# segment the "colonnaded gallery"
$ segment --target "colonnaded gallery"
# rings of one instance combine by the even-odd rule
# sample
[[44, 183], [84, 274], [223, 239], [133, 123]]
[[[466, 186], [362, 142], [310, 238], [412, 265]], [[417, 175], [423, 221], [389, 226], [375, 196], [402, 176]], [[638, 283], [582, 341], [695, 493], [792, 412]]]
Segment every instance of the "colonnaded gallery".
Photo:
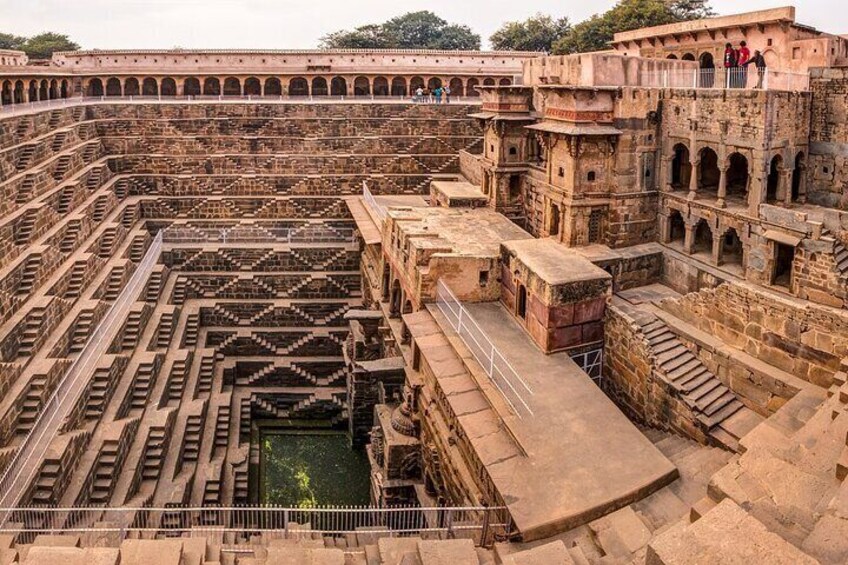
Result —
[[[788, 7], [618, 33], [608, 51], [557, 57], [535, 53], [422, 51], [86, 51], [57, 53], [49, 63], [29, 62], [21, 52], [0, 51], [0, 545], [2, 564], [509, 564], [842, 564], [848, 562], [848, 146], [848, 38], [801, 25]], [[742, 41], [763, 53], [767, 67], [726, 70], [721, 63], [725, 44]], [[411, 99], [416, 90], [451, 86], [450, 104]]]

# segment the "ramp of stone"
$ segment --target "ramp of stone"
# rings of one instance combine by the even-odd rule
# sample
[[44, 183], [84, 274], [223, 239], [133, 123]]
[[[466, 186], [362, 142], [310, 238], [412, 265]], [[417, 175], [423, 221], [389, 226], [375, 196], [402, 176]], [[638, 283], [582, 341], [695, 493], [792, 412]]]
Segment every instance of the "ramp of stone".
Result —
[[[615, 406], [566, 353], [544, 355], [499, 303], [463, 304], [498, 349], [534, 392], [528, 399], [534, 415], [519, 418], [511, 413], [478, 364], [436, 307], [430, 307], [431, 316], [423, 313], [405, 317], [414, 337], [428, 337], [418, 341], [422, 353], [437, 375], [444, 377], [442, 385], [460, 424], [507, 507], [524, 540], [536, 539], [583, 524], [605, 513], [640, 499], [673, 480], [677, 475], [676, 468]], [[459, 380], [474, 382], [473, 386], [456, 387]], [[445, 339], [453, 349], [449, 357], [446, 352]], [[460, 362], [465, 370], [458, 372]]]

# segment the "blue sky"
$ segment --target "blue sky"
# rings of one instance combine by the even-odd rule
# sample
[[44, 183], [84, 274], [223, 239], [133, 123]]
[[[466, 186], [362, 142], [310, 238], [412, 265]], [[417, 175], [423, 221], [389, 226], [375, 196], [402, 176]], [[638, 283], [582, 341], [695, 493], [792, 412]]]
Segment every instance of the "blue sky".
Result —
[[[426, 1], [398, 0], [93, 0], [0, 0], [0, 31], [26, 35], [48, 30], [65, 32], [86, 48], [168, 48], [177, 46], [189, 48], [308, 48], [316, 46], [319, 38], [327, 32], [380, 21], [414, 10], [430, 9], [449, 21], [467, 24], [485, 39], [504, 21], [526, 18], [536, 12], [568, 16], [574, 23], [612, 5], [614, 0], [579, 2], [564, 0], [433, 0]], [[798, 21], [829, 32], [848, 34], [848, 11], [843, 0], [806, 0], [798, 5]], [[711, 0], [720, 15], [779, 6], [786, 3], [766, 0], [731, 1], [727, 0]]]

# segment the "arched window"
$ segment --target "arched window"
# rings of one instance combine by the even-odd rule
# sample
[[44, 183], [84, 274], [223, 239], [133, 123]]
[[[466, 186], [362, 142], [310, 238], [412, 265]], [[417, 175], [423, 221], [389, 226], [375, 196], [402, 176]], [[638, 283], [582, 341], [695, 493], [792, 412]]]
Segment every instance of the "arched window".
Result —
[[60, 94], [61, 98], [67, 98], [69, 95], [69, 89], [67, 80], [62, 80], [61, 86], [60, 89]]
[[39, 93], [39, 100], [49, 100], [49, 84], [47, 80], [43, 80], [40, 82]]
[[[95, 97], [103, 96], [104, 91], [102, 82], [99, 78], [95, 78], [90, 80], [88, 84], [87, 95], [90, 96], [97, 96]], [[33, 95], [35, 94], [34, 81], [30, 88], [30, 99], [33, 100]]]
[[354, 95], [358, 96], [369, 95], [371, 93], [369, 80], [365, 77], [361, 76], [355, 79], [354, 84]]
[[479, 80], [476, 78], [469, 78], [467, 82], [467, 90], [466, 95], [469, 97], [479, 97], [479, 91], [476, 90], [476, 88], [479, 84]]
[[197, 96], [201, 94], [201, 88], [200, 83], [198, 79], [194, 77], [189, 77], [184, 80], [184, 84], [183, 89], [185, 95], [190, 96]]
[[235, 77], [227, 77], [224, 82], [223, 92], [224, 96], [241, 96], [242, 94], [241, 83], [239, 79]]
[[258, 96], [262, 94], [261, 84], [258, 78], [254, 77], [250, 77], [245, 80], [244, 87], [244, 94], [251, 96]]
[[682, 245], [685, 240], [685, 234], [686, 230], [685, 223], [681, 213], [674, 209], [669, 216], [668, 243], [678, 242]]
[[712, 231], [706, 219], [701, 219], [696, 226], [692, 252], [696, 254], [699, 253], [703, 254], [704, 253], [711, 255], [713, 243]]
[[425, 85], [423, 78], [419, 76], [415, 76], [410, 79], [410, 83], [409, 87], [410, 89], [410, 93], [414, 94], [419, 88], [424, 89]]
[[220, 87], [220, 82], [218, 78], [214, 77], [208, 77], [204, 80], [203, 89], [203, 94], [208, 95], [217, 96], [221, 94]]
[[406, 80], [402, 77], [396, 77], [392, 79], [391, 88], [391, 92], [392, 96], [404, 97], [408, 95]]
[[738, 197], [744, 200], [747, 200], [749, 181], [748, 161], [746, 157], [737, 152], [730, 155], [728, 162], [727, 181], [727, 193], [728, 197]]
[[271, 77], [266, 79], [264, 86], [264, 96], [278, 96], [282, 95], [282, 86], [281, 81], [275, 77]]
[[673, 189], [684, 189], [688, 187], [691, 175], [691, 162], [688, 148], [683, 144], [676, 144], [673, 149], [673, 156], [671, 164], [672, 170], [672, 177], [671, 181]]
[[12, 104], [13, 100], [12, 91], [12, 86], [11, 81], [5, 80], [2, 84], [2, 88], [0, 91], [0, 102], [3, 105], [8, 105]]
[[138, 96], [140, 93], [140, 88], [139, 81], [135, 78], [132, 77], [125, 80], [124, 88], [124, 92], [125, 96]]
[[492, 78], [485, 78], [483, 82], [483, 85], [486, 86], [495, 86], [495, 80]]
[[107, 80], [106, 87], [106, 96], [113, 96], [117, 97], [122, 95], [122, 92], [120, 80], [118, 78], [112, 77]]
[[432, 91], [442, 86], [442, 82], [440, 78], [438, 77], [434, 77], [430, 78], [427, 84], [427, 88], [431, 91]]
[[386, 77], [379, 76], [374, 79], [373, 91], [375, 96], [389, 96], [389, 85]]
[[326, 79], [322, 77], [314, 77], [312, 81], [312, 96], [327, 96], [329, 92], [328, 89], [328, 85]]
[[158, 85], [155, 79], [151, 77], [143, 79], [142, 86], [142, 96], [158, 96], [159, 92]]
[[667, 57], [667, 59], [672, 60], [676, 60], [678, 59], [677, 55], [673, 54], [669, 54]]
[[59, 98], [59, 92], [57, 80], [54, 79], [50, 81], [50, 91], [49, 95], [51, 99], [55, 99]]
[[342, 77], [336, 77], [332, 78], [330, 87], [331, 89], [331, 95], [336, 96], [347, 96], [347, 85], [346, 80]]
[[498, 81], [499, 86], [511, 86], [513, 81], [509, 78], [502, 78]]
[[464, 89], [462, 79], [455, 77], [450, 80], [449, 85], [450, 90], [452, 96], [460, 97], [464, 96]]
[[770, 162], [769, 173], [767, 179], [766, 202], [770, 203], [777, 202], [780, 196], [778, 193], [780, 185], [780, 172], [784, 161], [780, 155], [775, 155]]
[[289, 92], [288, 92], [290, 96], [309, 96], [309, 84], [305, 78], [301, 77], [295, 77], [290, 80], [289, 87]]
[[717, 193], [718, 186], [720, 178], [720, 171], [718, 165], [718, 157], [715, 151], [708, 147], [701, 149], [700, 155], [699, 176], [698, 190], [713, 193]]
[[682, 60], [687, 61], [695, 61], [696, 59], [695, 55], [691, 53], [687, 53], [682, 56]]
[[175, 80], [171, 77], [167, 77], [162, 79], [161, 86], [161, 96], [176, 96], [177, 91], [176, 84]]

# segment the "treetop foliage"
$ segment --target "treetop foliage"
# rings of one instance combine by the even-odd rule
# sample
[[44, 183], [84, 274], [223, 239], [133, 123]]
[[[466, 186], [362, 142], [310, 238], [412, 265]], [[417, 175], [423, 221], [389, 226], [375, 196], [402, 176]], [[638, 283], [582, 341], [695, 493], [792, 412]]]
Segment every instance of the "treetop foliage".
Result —
[[330, 49], [374, 48], [395, 49], [431, 49], [454, 50], [480, 50], [480, 36], [474, 33], [468, 26], [450, 23], [429, 11], [410, 12], [391, 19], [381, 24], [372, 24], [358, 27], [352, 30], [342, 30], [325, 35], [321, 40], [321, 47]]
[[50, 32], [45, 32], [29, 37], [24, 37], [0, 32], [0, 49], [7, 49], [23, 51], [32, 59], [49, 59], [55, 51], [73, 51], [81, 48], [78, 44], [70, 40], [67, 35]]

